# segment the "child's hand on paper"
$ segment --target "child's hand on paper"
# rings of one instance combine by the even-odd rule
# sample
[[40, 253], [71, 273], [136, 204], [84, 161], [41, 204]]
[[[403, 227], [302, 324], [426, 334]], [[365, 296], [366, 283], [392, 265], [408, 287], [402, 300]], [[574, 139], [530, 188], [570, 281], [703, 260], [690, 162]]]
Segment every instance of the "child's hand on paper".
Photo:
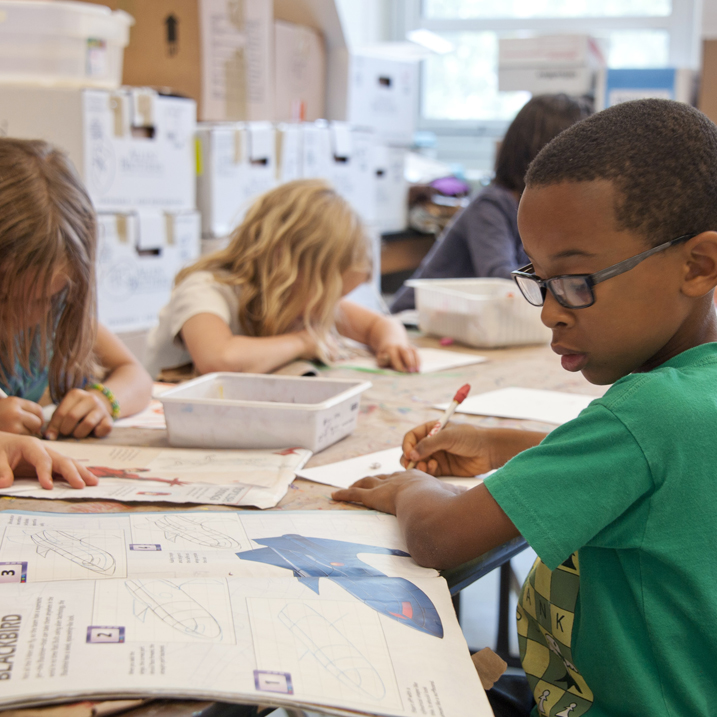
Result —
[[41, 406], [35, 402], [16, 397], [7, 397], [0, 399], [0, 431], [24, 435], [39, 435], [43, 424], [43, 415]]
[[0, 433], [0, 488], [6, 488], [12, 485], [15, 477], [37, 477], [42, 487], [46, 489], [53, 489], [53, 475], [63, 477], [72, 488], [83, 488], [87, 485], [97, 485], [98, 479], [85, 468], [73, 460], [45, 447], [38, 439], [4, 433]]
[[404, 436], [401, 464], [405, 466], [414, 461], [416, 469], [437, 477], [442, 476], [471, 477], [479, 475], [500, 467], [517, 454], [540, 443], [545, 437], [546, 433], [500, 428], [479, 428], [465, 424], [449, 424], [433, 437], [428, 435], [435, 425], [436, 421], [430, 421], [414, 428]]
[[50, 440], [54, 440], [60, 435], [71, 435], [75, 438], [82, 439], [93, 433], [97, 437], [104, 437], [110, 433], [113, 425], [111, 404], [101, 392], [93, 390], [72, 389], [65, 396], [55, 411], [45, 432], [45, 437]]
[[429, 482], [438, 488], [448, 493], [457, 494], [463, 492], [463, 489], [440, 481], [418, 470], [411, 470], [387, 475], [368, 476], [357, 481], [347, 489], [342, 489], [332, 493], [332, 500], [360, 503], [369, 508], [396, 515], [396, 498], [402, 490], [415, 487], [422, 483]]
[[387, 343], [376, 348], [376, 357], [378, 365], [383, 368], [390, 368], [399, 371], [409, 373], [416, 373], [419, 371], [420, 361], [416, 348], [407, 343]]

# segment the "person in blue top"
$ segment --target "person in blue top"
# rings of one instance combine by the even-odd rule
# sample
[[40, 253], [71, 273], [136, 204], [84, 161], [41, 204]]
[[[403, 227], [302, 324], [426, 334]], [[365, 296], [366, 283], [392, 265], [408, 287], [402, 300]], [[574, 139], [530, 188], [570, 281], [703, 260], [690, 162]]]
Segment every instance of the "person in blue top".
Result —
[[[529, 263], [513, 274], [527, 301], [542, 308], [542, 322], [552, 330], [552, 348], [566, 371], [581, 372], [590, 383], [612, 386], [576, 418], [546, 434], [456, 424], [431, 437], [432, 422], [415, 428], [405, 436], [403, 464], [415, 461], [418, 469], [390, 476], [365, 478], [333, 496], [396, 514], [411, 555], [422, 565], [443, 569], [471, 559], [522, 534], [539, 556], [521, 591], [517, 614], [518, 641], [527, 684], [535, 700], [533, 716], [570, 717], [713, 715], [717, 704], [717, 477], [717, 316], [713, 302], [717, 278], [717, 126], [695, 108], [670, 100], [647, 99], [616, 105], [569, 128], [544, 148], [529, 167], [517, 219]], [[432, 476], [475, 475], [497, 468], [480, 486], [462, 493]], [[511, 705], [488, 693], [497, 715], [527, 715], [530, 707]]]
[[[536, 96], [526, 103], [516, 116], [507, 130], [496, 157], [494, 181], [475, 197], [469, 206], [456, 217], [437, 241], [411, 278], [446, 278], [489, 277], [510, 278], [510, 272], [527, 262], [521, 243], [517, 222], [518, 201], [524, 188], [524, 178], [528, 165], [544, 145], [565, 129], [590, 114], [585, 101], [573, 99], [564, 94]], [[392, 313], [415, 308], [414, 289], [404, 285], [398, 291], [391, 306]]]
[[143, 410], [151, 396], [152, 380], [142, 366], [113, 334], [97, 322], [95, 290], [96, 217], [87, 193], [66, 155], [41, 140], [0, 139], [0, 343], [0, 430], [19, 434], [40, 435], [44, 421], [41, 404], [58, 404], [44, 434], [50, 440], [66, 434], [82, 439], [90, 434], [100, 437], [110, 433], [114, 419]]

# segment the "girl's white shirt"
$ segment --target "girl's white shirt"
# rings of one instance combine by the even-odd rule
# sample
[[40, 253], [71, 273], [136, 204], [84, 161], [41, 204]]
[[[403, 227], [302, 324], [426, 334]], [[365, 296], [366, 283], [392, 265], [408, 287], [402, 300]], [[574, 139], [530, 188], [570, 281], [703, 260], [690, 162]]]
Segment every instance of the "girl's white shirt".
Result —
[[227, 323], [234, 335], [244, 335], [239, 319], [239, 287], [235, 287], [217, 280], [214, 274], [208, 271], [198, 271], [191, 274], [173, 289], [169, 303], [160, 312], [158, 325], [149, 332], [144, 364], [152, 377], [156, 378], [160, 371], [185, 365], [191, 363], [192, 359], [179, 334], [185, 323], [194, 316], [203, 313], [215, 314]]

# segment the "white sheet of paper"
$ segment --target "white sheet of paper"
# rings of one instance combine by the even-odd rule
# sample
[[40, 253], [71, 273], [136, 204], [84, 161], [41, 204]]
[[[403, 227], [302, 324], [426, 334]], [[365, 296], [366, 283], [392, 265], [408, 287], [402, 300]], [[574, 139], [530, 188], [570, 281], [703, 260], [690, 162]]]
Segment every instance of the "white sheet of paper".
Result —
[[415, 717], [417, 703], [441, 706], [433, 714], [487, 716], [492, 714], [460, 629], [445, 580], [434, 570], [418, 566], [409, 556], [396, 517], [368, 511], [189, 511], [162, 513], [75, 514], [7, 511], [0, 512], [0, 545], [3, 573], [1, 588], [5, 640], [13, 641], [3, 668], [12, 677], [0, 683], [0, 709], [62, 699], [91, 699], [96, 696], [154, 696], [302, 706], [331, 714]]
[[121, 418], [114, 422], [114, 427], [119, 428], [136, 428], [166, 430], [166, 426], [163, 405], [157, 398], [152, 398], [148, 407], [141, 412], [125, 418]]
[[146, 448], [52, 441], [46, 444], [53, 450], [73, 458], [88, 467], [100, 479], [98, 485], [75, 490], [58, 478], [52, 491], [41, 488], [36, 478], [16, 479], [10, 487], [0, 489], [0, 495], [50, 499], [108, 499], [126, 502], [164, 502], [265, 507], [274, 507], [285, 494], [298, 469], [313, 455], [306, 449], [262, 450], [218, 450]]
[[[552, 391], [511, 387], [468, 397], [458, 408], [456, 413], [532, 420], [558, 424], [562, 424], [577, 417], [580, 412], [598, 397], [592, 396]], [[436, 404], [434, 408], [445, 410], [449, 404]]]
[[[303, 468], [297, 471], [296, 475], [315, 482], [342, 488], [347, 488], [361, 478], [369, 476], [392, 473], [404, 470], [400, 462], [402, 447], [397, 447], [313, 468]], [[469, 488], [482, 483], [482, 477], [469, 478], [455, 477], [446, 477], [441, 479], [452, 484]]]
[[[419, 372], [421, 374], [445, 370], [485, 362], [486, 357], [475, 354], [429, 348], [417, 348], [421, 364]], [[331, 366], [339, 368], [353, 368], [366, 370], [381, 371], [394, 374], [400, 374], [400, 372], [379, 368], [374, 356], [362, 356], [336, 362]]]

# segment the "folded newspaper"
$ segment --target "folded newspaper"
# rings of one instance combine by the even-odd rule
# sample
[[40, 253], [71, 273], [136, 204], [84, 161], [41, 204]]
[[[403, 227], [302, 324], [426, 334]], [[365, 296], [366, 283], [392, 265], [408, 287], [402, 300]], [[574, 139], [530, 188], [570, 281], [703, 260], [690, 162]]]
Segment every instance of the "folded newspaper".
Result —
[[63, 514], [0, 511], [0, 709], [70, 701], [161, 696], [330, 709], [331, 713], [443, 717], [492, 714], [460, 629], [445, 580], [434, 570], [419, 567], [407, 554], [395, 517], [366, 511], [317, 511], [278, 513], [188, 511], [163, 513]]

